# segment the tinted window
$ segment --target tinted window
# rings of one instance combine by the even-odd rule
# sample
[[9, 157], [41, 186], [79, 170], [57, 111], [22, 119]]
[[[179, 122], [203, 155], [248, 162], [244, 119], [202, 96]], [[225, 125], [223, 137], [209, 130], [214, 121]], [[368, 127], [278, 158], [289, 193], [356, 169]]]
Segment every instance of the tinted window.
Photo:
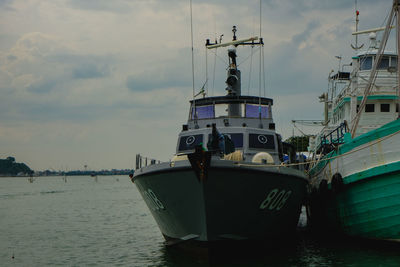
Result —
[[390, 104], [381, 104], [381, 112], [390, 112]]
[[194, 149], [195, 147], [196, 146], [203, 142], [203, 135], [199, 134], [201, 135], [197, 135], [183, 136], [181, 137], [179, 143], [179, 151], [190, 150]]
[[250, 148], [269, 149], [273, 149], [275, 148], [274, 141], [274, 137], [273, 135], [257, 134], [249, 134], [249, 146]]
[[389, 57], [387, 56], [383, 56], [381, 60], [378, 65], [378, 69], [388, 69], [389, 65]]
[[395, 56], [391, 56], [391, 65], [392, 67], [396, 67], [397, 69], [397, 57]]
[[264, 118], [268, 118], [269, 115], [268, 106], [258, 105], [246, 104], [246, 117], [251, 118], [259, 118], [261, 112], [261, 117]]
[[[223, 133], [221, 134], [226, 135], [233, 141], [235, 148], [242, 148], [243, 146], [243, 134], [241, 133]], [[211, 134], [209, 134], [208, 138], [210, 141], [211, 137]]]
[[197, 106], [192, 108], [192, 119], [196, 118], [195, 117], [196, 114], [197, 118], [197, 119], [214, 118], [215, 114], [214, 113], [214, 106], [212, 105], [208, 105], [210, 106]]
[[365, 112], [374, 112], [374, 104], [366, 104], [365, 108]]
[[363, 70], [370, 70], [372, 67], [372, 57], [370, 56], [366, 56], [368, 57], [361, 57], [360, 60], [360, 69]]

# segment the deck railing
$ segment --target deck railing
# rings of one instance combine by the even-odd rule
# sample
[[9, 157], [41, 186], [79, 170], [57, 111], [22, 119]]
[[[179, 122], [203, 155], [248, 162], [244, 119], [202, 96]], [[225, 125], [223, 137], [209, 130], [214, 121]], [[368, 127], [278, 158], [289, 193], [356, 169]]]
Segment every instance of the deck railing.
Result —
[[154, 159], [146, 157], [145, 157], [139, 154], [136, 154], [136, 161], [135, 170], [139, 169], [143, 167], [145, 167], [149, 165], [153, 165], [162, 162], [159, 160]]
[[321, 143], [319, 144], [319, 148], [321, 148], [325, 145], [329, 145], [342, 144], [344, 143], [344, 137], [345, 133], [349, 131], [348, 127], [347, 122], [342, 122], [338, 127], [327, 134], [322, 136], [321, 139]]

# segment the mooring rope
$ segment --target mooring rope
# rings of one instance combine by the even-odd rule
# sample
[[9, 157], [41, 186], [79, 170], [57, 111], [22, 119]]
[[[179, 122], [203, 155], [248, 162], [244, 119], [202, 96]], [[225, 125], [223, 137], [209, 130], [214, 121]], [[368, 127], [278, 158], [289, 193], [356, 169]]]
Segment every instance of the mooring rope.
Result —
[[384, 137], [377, 139], [369, 144], [365, 146], [357, 148], [358, 149], [351, 150], [345, 153], [331, 157], [310, 161], [297, 163], [287, 163], [289, 164], [282, 163], [278, 165], [273, 165], [265, 164], [255, 165], [249, 164], [237, 163], [238, 166], [253, 167], [275, 167], [273, 168], [280, 167], [299, 166], [314, 163], [318, 163], [322, 161], [326, 161], [346, 156], [350, 154], [354, 153], [372, 146], [393, 136], [399, 133], [400, 133], [400, 131], [397, 131], [393, 133]]

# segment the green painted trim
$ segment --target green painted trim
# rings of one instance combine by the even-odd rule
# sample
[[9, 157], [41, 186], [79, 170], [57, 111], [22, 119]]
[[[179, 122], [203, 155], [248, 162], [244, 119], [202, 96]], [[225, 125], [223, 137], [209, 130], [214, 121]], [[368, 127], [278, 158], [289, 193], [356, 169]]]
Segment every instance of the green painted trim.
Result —
[[388, 174], [395, 172], [399, 172], [400, 170], [400, 161], [399, 161], [391, 163], [387, 164], [386, 164], [368, 169], [348, 176], [343, 178], [343, 180], [344, 184], [348, 184], [360, 181], [365, 179]]
[[[337, 151], [336, 150], [332, 151], [322, 158], [331, 158], [348, 152], [362, 145], [394, 133], [400, 131], [400, 119], [398, 119], [386, 124], [379, 128], [371, 131], [367, 133], [361, 135], [353, 139], [347, 136], [344, 144], [340, 145]], [[318, 163], [318, 164], [309, 171], [310, 175], [313, 176], [325, 167], [325, 166], [334, 159], [329, 159]]]
[[[388, 100], [394, 100], [398, 99], [398, 96], [394, 95], [373, 95], [366, 98], [369, 100], [381, 100], [379, 99]], [[336, 113], [337, 109], [341, 108], [346, 102], [350, 102], [350, 97], [345, 97], [337, 106], [334, 110], [333, 113]], [[364, 96], [358, 96], [357, 99], [357, 101], [361, 101], [363, 97]]]
[[[395, 95], [370, 95], [372, 96], [368, 96], [367, 99], [375, 100], [378, 99], [396, 99], [399, 97]], [[357, 99], [361, 101], [363, 97], [362, 96], [358, 96]], [[350, 98], [349, 99], [350, 101]]]

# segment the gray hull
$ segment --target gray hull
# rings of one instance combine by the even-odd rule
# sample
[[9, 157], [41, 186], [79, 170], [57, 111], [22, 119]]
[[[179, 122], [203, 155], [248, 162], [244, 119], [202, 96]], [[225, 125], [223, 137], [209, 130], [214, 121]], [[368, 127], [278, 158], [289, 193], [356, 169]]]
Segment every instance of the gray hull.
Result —
[[167, 163], [155, 165], [139, 170], [135, 173], [134, 182], [138, 188], [164, 236], [168, 239], [206, 241], [233, 240], [260, 240], [280, 237], [292, 233], [296, 228], [302, 204], [306, 194], [306, 180], [301, 172], [287, 168], [267, 168], [238, 166], [229, 161], [211, 162], [207, 179], [200, 182], [188, 161], [182, 161], [173, 166]]

